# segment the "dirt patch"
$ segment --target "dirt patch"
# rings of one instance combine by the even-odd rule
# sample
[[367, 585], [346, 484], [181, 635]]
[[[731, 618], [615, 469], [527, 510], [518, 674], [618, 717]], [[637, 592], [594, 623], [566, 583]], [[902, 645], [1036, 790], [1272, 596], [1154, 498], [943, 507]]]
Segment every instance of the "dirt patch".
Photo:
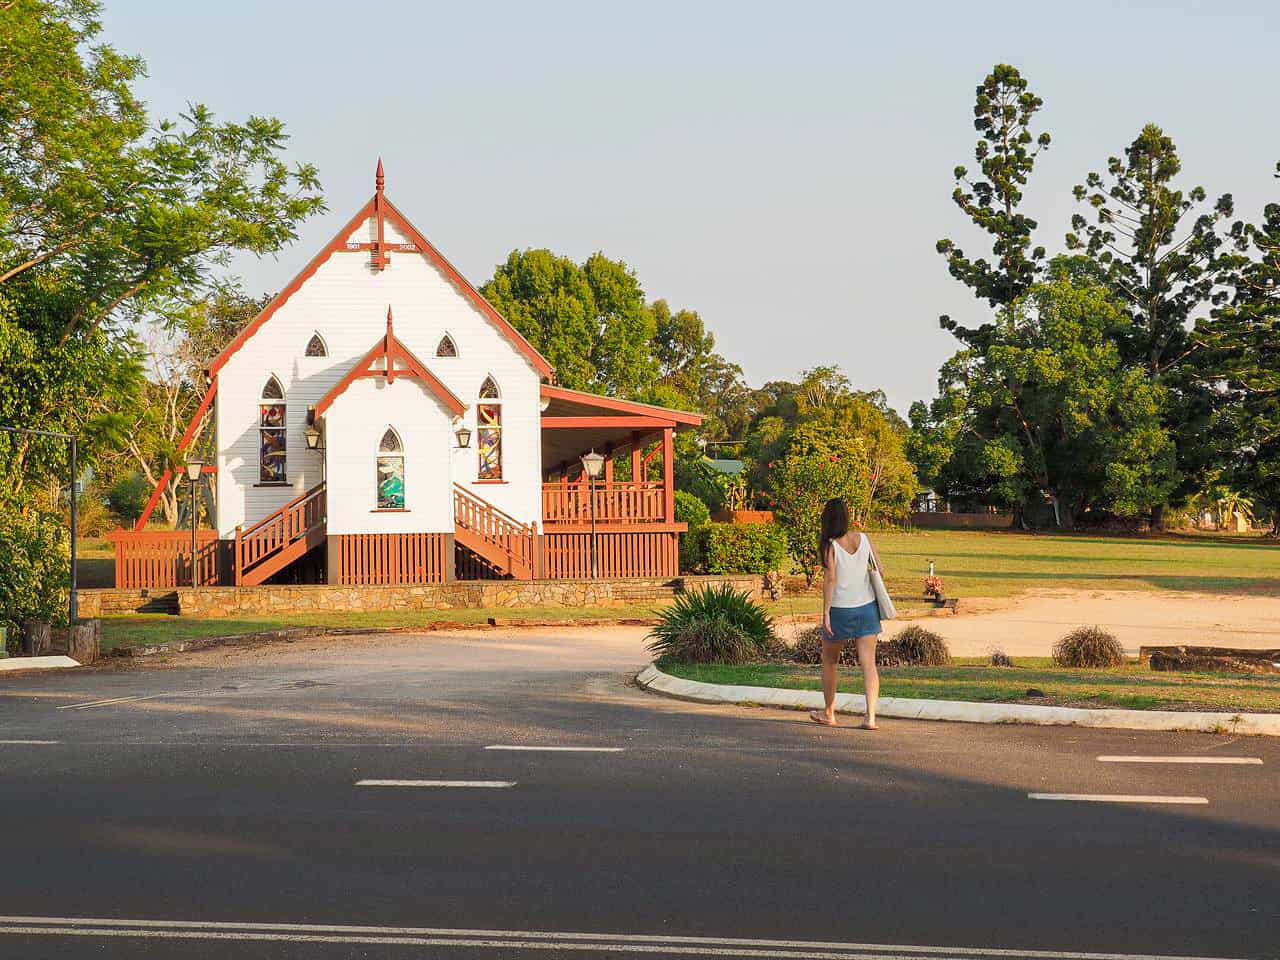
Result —
[[[1070, 630], [1083, 625], [1099, 625], [1115, 635], [1130, 655], [1136, 656], [1139, 646], [1186, 644], [1226, 646], [1254, 649], [1275, 647], [1275, 637], [1280, 634], [1280, 597], [1156, 592], [1044, 590], [1006, 601], [962, 600], [959, 614], [929, 619], [928, 627], [945, 637], [954, 656], [983, 656], [998, 648], [1011, 656], [1049, 656], [1053, 642]], [[886, 623], [886, 634], [891, 635], [906, 624]]]

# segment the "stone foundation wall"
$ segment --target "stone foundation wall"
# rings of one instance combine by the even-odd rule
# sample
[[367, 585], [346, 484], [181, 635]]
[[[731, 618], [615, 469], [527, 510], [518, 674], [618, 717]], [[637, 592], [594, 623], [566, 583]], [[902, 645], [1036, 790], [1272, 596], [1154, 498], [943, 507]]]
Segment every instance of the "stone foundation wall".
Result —
[[125, 589], [92, 588], [78, 590], [78, 612], [81, 617], [90, 618], [103, 616], [139, 613], [177, 613], [177, 594], [173, 588]]
[[350, 612], [396, 610], [447, 610], [472, 608], [583, 607], [620, 607], [639, 602], [669, 600], [678, 592], [726, 583], [757, 598], [761, 595], [761, 577], [751, 575], [611, 580], [463, 581], [441, 584], [382, 586], [301, 585], [263, 585], [247, 587], [178, 588], [178, 610], [185, 616], [216, 617], [301, 612]]

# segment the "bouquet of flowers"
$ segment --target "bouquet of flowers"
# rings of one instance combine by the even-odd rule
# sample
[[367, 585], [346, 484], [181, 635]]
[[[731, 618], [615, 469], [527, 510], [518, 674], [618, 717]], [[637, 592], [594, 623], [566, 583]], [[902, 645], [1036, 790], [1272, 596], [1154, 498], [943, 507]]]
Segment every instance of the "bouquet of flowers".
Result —
[[935, 575], [929, 575], [924, 578], [924, 593], [925, 597], [930, 597], [941, 600], [944, 596], [944, 585], [942, 577]]

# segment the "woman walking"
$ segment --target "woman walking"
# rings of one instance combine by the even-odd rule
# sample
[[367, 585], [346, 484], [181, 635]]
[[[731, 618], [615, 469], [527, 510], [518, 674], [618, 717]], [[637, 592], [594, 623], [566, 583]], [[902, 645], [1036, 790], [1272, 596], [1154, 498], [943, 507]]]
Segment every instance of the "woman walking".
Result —
[[824, 569], [822, 639], [822, 671], [825, 711], [811, 711], [809, 719], [819, 724], [835, 726], [835, 702], [838, 662], [845, 643], [853, 639], [864, 680], [866, 710], [862, 729], [875, 730], [879, 680], [875, 657], [881, 624], [876, 595], [869, 576], [869, 561], [884, 574], [879, 557], [866, 534], [850, 530], [849, 510], [843, 499], [831, 499], [825, 506], [821, 517], [820, 554]]

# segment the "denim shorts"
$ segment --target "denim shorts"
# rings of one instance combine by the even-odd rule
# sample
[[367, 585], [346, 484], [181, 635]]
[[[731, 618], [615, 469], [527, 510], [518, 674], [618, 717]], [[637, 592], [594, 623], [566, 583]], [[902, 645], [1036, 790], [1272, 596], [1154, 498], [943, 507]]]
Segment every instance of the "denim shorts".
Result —
[[857, 607], [830, 607], [831, 634], [824, 634], [824, 640], [831, 642], [843, 642], [857, 637], [880, 634], [882, 629], [877, 604], [873, 601]]

